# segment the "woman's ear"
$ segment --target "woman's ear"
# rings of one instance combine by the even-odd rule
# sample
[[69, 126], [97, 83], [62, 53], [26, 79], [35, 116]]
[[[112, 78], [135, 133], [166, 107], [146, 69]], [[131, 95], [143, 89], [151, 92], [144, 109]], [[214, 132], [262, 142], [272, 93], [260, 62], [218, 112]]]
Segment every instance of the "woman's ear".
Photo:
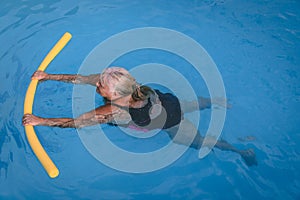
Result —
[[116, 91], [115, 91], [113, 92], [112, 93], [112, 99], [116, 99], [122, 96]]

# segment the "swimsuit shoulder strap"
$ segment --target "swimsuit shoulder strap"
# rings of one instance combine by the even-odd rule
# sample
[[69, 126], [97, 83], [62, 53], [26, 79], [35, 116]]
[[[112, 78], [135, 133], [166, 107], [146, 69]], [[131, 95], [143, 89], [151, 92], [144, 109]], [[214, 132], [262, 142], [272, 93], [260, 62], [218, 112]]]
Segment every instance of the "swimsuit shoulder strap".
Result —
[[[130, 110], [141, 109], [141, 108], [135, 108], [124, 106], [122, 106], [118, 104], [111, 102], [109, 102], [110, 105], [115, 106], [121, 109], [128, 111]], [[150, 100], [149, 98], [147, 104], [143, 107], [142, 108], [149, 107], [149, 103], [151, 108], [152, 102]]]

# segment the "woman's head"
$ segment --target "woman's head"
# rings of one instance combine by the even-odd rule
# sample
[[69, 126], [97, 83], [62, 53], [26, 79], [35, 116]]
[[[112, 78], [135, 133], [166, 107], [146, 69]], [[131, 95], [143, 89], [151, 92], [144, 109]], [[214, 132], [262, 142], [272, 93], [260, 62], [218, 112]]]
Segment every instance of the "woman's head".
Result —
[[137, 84], [135, 80], [126, 69], [119, 67], [111, 67], [105, 69], [100, 76], [100, 82], [102, 86], [107, 86], [109, 91], [109, 92], [113, 93], [115, 92], [122, 96], [126, 96], [132, 94], [133, 92], [133, 86]]
[[[131, 95], [136, 100], [142, 100], [146, 98], [148, 98], [148, 91], [149, 90], [145, 91], [145, 87], [152, 91], [149, 87], [145, 86], [140, 86], [127, 70], [123, 68], [119, 67], [111, 67], [105, 69], [100, 76], [100, 79], [99, 84], [107, 91], [105, 91], [100, 94], [112, 100], [114, 99], [109, 98], [111, 94], [112, 95], [116, 97], [119, 97]], [[105, 93], [104, 95], [102, 94]]]

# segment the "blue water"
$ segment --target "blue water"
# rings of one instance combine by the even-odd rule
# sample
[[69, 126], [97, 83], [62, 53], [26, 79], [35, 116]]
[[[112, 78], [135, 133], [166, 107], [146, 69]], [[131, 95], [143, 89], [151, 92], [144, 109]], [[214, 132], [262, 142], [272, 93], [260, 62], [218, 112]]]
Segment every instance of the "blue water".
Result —
[[[18, 1], [0, 1], [0, 82], [0, 199], [300, 199], [300, 154], [299, 150], [300, 136], [300, 86], [299, 82], [300, 72], [300, 3], [296, 0], [232, 1], [228, 0], [182, 1], [91, 1]], [[76, 73], [84, 59], [95, 46], [109, 37], [126, 30], [148, 26], [169, 28], [180, 32], [192, 38], [204, 47], [216, 63], [223, 78], [227, 94], [233, 106], [228, 112], [221, 137], [241, 148], [253, 148], [257, 153], [258, 166], [248, 168], [237, 154], [216, 150], [200, 161], [196, 150], [190, 149], [176, 162], [165, 168], [151, 173], [135, 174], [120, 172], [103, 165], [91, 156], [81, 142], [75, 130], [44, 127], [38, 127], [36, 131], [43, 146], [59, 167], [60, 175], [55, 179], [49, 178], [36, 158], [28, 144], [21, 121], [23, 113], [23, 103], [26, 90], [30, 81], [30, 77], [54, 43], [68, 30], [73, 36], [72, 40], [46, 71], [50, 73]], [[45, 117], [72, 116], [72, 85], [54, 82], [49, 82], [39, 85], [34, 106], [34, 113]], [[118, 59], [115, 64], [130, 68], [143, 63], [156, 62], [176, 67], [189, 64], [170, 55], [165, 55], [137, 52], [131, 55], [133, 59]], [[199, 94], [208, 95], [204, 82], [190, 70], [182, 70], [184, 74]], [[113, 127], [103, 127], [117, 134], [113, 136], [122, 145], [129, 146], [131, 141], [123, 134]], [[204, 111], [201, 116], [200, 130], [205, 131], [210, 115], [209, 111]], [[165, 140], [163, 133], [158, 139]], [[159, 145], [160, 140], [152, 146]], [[140, 143], [135, 139], [134, 144]]]

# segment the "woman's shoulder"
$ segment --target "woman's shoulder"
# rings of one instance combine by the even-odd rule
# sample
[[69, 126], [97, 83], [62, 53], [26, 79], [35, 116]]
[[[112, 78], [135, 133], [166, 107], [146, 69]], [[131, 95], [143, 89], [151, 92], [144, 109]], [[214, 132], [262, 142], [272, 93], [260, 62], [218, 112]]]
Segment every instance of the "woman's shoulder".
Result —
[[131, 122], [131, 117], [128, 111], [124, 109], [123, 109], [118, 106], [111, 104], [106, 104], [96, 109], [96, 114], [99, 115], [111, 115], [113, 119], [113, 123], [118, 124], [128, 124], [130, 120]]

